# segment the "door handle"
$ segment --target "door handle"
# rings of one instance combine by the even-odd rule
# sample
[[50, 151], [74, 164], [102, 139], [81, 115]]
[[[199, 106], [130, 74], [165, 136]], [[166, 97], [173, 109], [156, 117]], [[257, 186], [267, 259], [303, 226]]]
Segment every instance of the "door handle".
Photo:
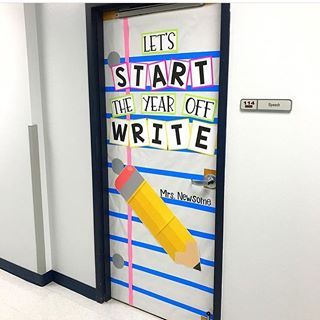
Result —
[[215, 189], [216, 187], [216, 176], [215, 176], [212, 174], [207, 174], [209, 175], [205, 175], [203, 180], [190, 180], [192, 181], [192, 185], [200, 186], [211, 189]]

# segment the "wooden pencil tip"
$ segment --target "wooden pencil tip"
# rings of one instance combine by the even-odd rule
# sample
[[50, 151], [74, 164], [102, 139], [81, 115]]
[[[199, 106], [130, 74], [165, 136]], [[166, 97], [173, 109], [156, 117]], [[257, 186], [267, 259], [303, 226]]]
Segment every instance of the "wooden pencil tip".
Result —
[[193, 269], [200, 271], [201, 271], [201, 265], [199, 262], [196, 266], [195, 265]]

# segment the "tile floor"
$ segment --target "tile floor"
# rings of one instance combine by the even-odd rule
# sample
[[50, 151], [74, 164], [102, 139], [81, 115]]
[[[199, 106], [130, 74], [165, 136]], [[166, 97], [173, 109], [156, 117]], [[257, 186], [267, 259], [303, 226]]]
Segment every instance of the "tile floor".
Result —
[[0, 319], [3, 320], [158, 320], [160, 319], [116, 301], [112, 300], [107, 303], [99, 304], [54, 283], [52, 283], [42, 288], [29, 283], [6, 272], [0, 270]]

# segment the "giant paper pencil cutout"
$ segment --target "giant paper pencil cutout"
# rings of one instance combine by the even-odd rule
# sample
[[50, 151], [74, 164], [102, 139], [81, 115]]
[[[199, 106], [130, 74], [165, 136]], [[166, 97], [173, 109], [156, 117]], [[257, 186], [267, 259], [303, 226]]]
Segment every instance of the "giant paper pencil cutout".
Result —
[[115, 181], [115, 187], [127, 202], [150, 232], [172, 259], [177, 263], [201, 271], [201, 267], [198, 247], [195, 240], [184, 225], [182, 224], [170, 209], [153, 189], [149, 183], [144, 179], [134, 166], [129, 165], [125, 166], [119, 158], [112, 161], [112, 168], [115, 173], [119, 175]]

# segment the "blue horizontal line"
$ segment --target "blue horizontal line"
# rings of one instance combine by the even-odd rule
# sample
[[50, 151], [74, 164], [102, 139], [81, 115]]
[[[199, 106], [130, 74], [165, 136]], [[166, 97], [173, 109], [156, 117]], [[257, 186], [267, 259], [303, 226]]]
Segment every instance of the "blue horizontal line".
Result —
[[[194, 59], [208, 57], [219, 58], [220, 56], [220, 51], [209, 51], [205, 52], [197, 52], [175, 53], [171, 54], [151, 55], [137, 56], [129, 57], [129, 62], [137, 63], [146, 62], [158, 61], [162, 60], [181, 59]], [[120, 63], [124, 63], [125, 62], [125, 58], [120, 58]], [[104, 64], [108, 64], [108, 59], [104, 59]]]
[[[141, 293], [150, 297], [175, 306], [188, 311], [204, 317], [206, 316], [206, 312], [201, 310], [182, 303], [177, 301], [155, 293], [137, 286], [133, 285], [133, 290], [137, 292]], [[127, 288], [129, 287], [128, 283], [125, 282], [121, 280], [116, 279], [112, 277], [111, 282]]]
[[112, 240], [124, 243], [128, 244], [126, 243], [128, 243], [128, 239], [121, 237], [113, 235], [109, 235], [109, 238]]
[[[166, 251], [161, 247], [160, 247], [146, 243], [135, 240], [132, 240], [132, 245], [154, 251], [166, 254]], [[128, 240], [129, 239], [114, 235], [109, 235], [110, 240], [112, 240], [128, 244]]]
[[165, 170], [158, 169], [152, 168], [148, 168], [144, 167], [136, 166], [136, 169], [140, 172], [152, 174], [167, 176], [179, 178], [188, 179], [193, 180], [191, 179], [198, 180], [203, 180], [204, 176], [199, 174], [195, 174], [180, 172]]
[[[112, 211], [109, 211], [109, 216], [115, 217], [118, 218], [125, 220], [127, 220], [128, 219], [128, 215], [126, 214], [116, 212]], [[132, 220], [133, 222], [142, 223], [142, 222], [138, 217], [132, 216]]]
[[112, 188], [108, 188], [108, 190], [107, 191], [112, 194], [115, 194], [120, 195], [120, 194], [116, 189]]
[[[191, 287], [198, 289], [202, 291], [207, 292], [211, 294], [214, 294], [214, 289], [210, 287], [188, 280], [178, 277], [153, 269], [149, 268], [136, 264], [132, 264], [133, 269], [141, 271], [159, 277], [172, 281]], [[124, 264], [127, 268], [128, 266], [128, 262], [124, 260]], [[112, 257], [110, 257], [110, 261], [112, 261]]]
[[179, 283], [185, 285], [213, 294], [214, 292], [213, 288], [208, 287], [191, 281], [178, 277], [155, 270], [142, 266], [135, 264], [133, 264], [133, 268], [140, 271], [144, 272], [163, 278]]
[[125, 282], [121, 280], [116, 279], [111, 277], [111, 282], [115, 283], [116, 284], [120, 285], [127, 288], [129, 287], [128, 283]]
[[112, 188], [108, 188], [108, 192], [112, 194], [116, 194], [119, 195], [120, 194], [117, 190]]
[[154, 251], [166, 254], [167, 252], [161, 247], [160, 247], [146, 243], [140, 241], [134, 240], [132, 240], [132, 245], [143, 248]]
[[[146, 243], [135, 240], [132, 240], [132, 245], [142, 248], [161, 253], [167, 254], [165, 250], [161, 247], [160, 247]], [[109, 235], [110, 240], [112, 240], [128, 244], [128, 240], [129, 239], [114, 235]], [[205, 265], [207, 266], [214, 267], [214, 261], [209, 260], [201, 258], [200, 261], [201, 265]]]
[[138, 292], [164, 302], [178, 307], [199, 315], [202, 316], [206, 316], [206, 312], [205, 312], [201, 310], [182, 303], [172, 299], [170, 299], [161, 295], [155, 293], [136, 286], [133, 286], [133, 290], [137, 291]]
[[[147, 86], [146, 89], [142, 89], [130, 88], [131, 93], [132, 92], [151, 92], [149, 91], [156, 92], [178, 92], [182, 91], [189, 92], [218, 92], [219, 90], [219, 85], [215, 85], [206, 87], [193, 88], [192, 86], [188, 85], [186, 89], [170, 88], [169, 87], [158, 90], [152, 90], [150, 86]], [[114, 86], [106, 86], [105, 88], [105, 92], [124, 92], [127, 90], [123, 89], [119, 90], [115, 90]]]
[[[189, 229], [188, 229], [190, 233], [194, 236], [201, 238], [212, 240], [215, 240], [215, 234], [205, 233], [205, 232]], [[109, 216], [110, 216], [126, 220], [128, 219], [128, 215], [126, 214], [121, 213], [112, 211], [109, 211]], [[142, 223], [142, 222], [138, 217], [134, 216], [132, 216], [132, 220], [133, 222]]]
[[188, 229], [190, 233], [194, 236], [201, 238], [212, 240], [215, 240], [215, 234], [205, 233], [205, 232], [189, 229]]
[[201, 258], [201, 260], [200, 258], [201, 265], [205, 265], [210, 267], [214, 267], [215, 266], [215, 262], [213, 261]]
[[[180, 200], [172, 199], [161, 197], [162, 200], [166, 203], [175, 205], [180, 206], [186, 207], [194, 209], [211, 213], [215, 213], [215, 207], [211, 207], [190, 202]], [[108, 188], [108, 192], [114, 194], [120, 194], [117, 190], [112, 188]]]
[[215, 213], [215, 208], [191, 202], [184, 201], [175, 199], [163, 198], [162, 198], [165, 203], [181, 206], [190, 208], [211, 213]]
[[[135, 166], [135, 167], [139, 172], [152, 174], [166, 176], [180, 178], [191, 180], [193, 179], [196, 180], [203, 180], [204, 176], [199, 174], [194, 174], [181, 172], [165, 170], [159, 169], [142, 167], [138, 166]], [[112, 168], [112, 163], [108, 162], [107, 166], [110, 168]]]
[[[179, 120], [188, 119], [191, 123], [194, 121], [207, 122], [215, 124], [219, 123], [218, 122], [218, 118], [214, 118], [214, 120], [209, 120], [189, 118], [185, 116], [178, 116], [164, 115], [160, 115], [140, 114], [130, 114], [130, 119], [134, 120], [145, 119], [157, 120], [166, 121]], [[109, 119], [113, 118], [111, 113], [106, 113], [105, 118]], [[124, 115], [122, 116], [117, 117], [117, 119], [124, 119], [127, 117]]]
[[[140, 147], [146, 149], [160, 150], [168, 152], [179, 152], [194, 153], [198, 153], [192, 150], [187, 149], [171, 150], [165, 150], [157, 148], [156, 148], [149, 146], [143, 146], [145, 147]], [[120, 145], [110, 143], [110, 142], [107, 138], [106, 140], [106, 144], [109, 145], [119, 146]], [[215, 155], [217, 155], [217, 149], [215, 149], [214, 154]]]

